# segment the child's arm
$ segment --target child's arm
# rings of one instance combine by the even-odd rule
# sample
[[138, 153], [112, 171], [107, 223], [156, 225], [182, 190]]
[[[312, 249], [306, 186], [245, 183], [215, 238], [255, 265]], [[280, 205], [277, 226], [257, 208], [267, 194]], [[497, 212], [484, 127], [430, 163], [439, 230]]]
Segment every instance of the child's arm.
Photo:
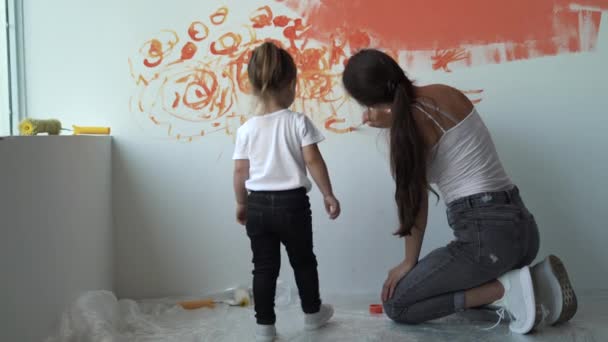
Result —
[[242, 225], [246, 225], [247, 209], [247, 197], [248, 193], [245, 187], [245, 182], [249, 177], [249, 160], [245, 159], [236, 159], [235, 163], [233, 181], [234, 190], [237, 204], [237, 208], [236, 217], [238, 222]]
[[334, 196], [326, 165], [322, 156], [318, 148], [317, 144], [313, 144], [303, 147], [302, 149], [306, 166], [315, 182], [323, 195], [326, 209], [332, 220], [338, 217], [340, 213], [340, 206], [339, 202]]

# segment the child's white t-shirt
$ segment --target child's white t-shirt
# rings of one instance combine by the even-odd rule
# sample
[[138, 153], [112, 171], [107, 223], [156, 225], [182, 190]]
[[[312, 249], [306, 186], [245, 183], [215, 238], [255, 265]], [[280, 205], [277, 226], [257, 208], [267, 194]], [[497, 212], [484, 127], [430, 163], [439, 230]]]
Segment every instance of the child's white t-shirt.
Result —
[[284, 109], [273, 113], [253, 117], [240, 127], [237, 132], [233, 160], [248, 159], [250, 164], [249, 177], [245, 184], [247, 189], [251, 191], [280, 191], [296, 189], [303, 187], [310, 191], [312, 185], [307, 175], [302, 147], [321, 142], [325, 138], [307, 116], [303, 114]]

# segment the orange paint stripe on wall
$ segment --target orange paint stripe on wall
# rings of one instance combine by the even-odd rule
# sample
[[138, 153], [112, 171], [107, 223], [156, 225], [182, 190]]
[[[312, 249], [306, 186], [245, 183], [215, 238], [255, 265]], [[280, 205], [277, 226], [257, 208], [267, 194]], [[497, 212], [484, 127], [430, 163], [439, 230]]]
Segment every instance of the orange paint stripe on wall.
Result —
[[[579, 16], [569, 7], [573, 4], [600, 9], [608, 9], [608, 0], [504, 0], [500, 2], [483, 0], [378, 0], [371, 2], [366, 2], [347, 0], [324, 0], [318, 5], [310, 5], [308, 9], [302, 10], [302, 4], [295, 1], [279, 1], [295, 9], [299, 9], [313, 28], [310, 32], [316, 39], [327, 39], [326, 32], [332, 32], [341, 27], [359, 27], [373, 34], [381, 47], [409, 50], [428, 50], [458, 48], [464, 44], [477, 45], [486, 45], [496, 43], [510, 43], [521, 44], [531, 41], [539, 42], [537, 49], [549, 54], [555, 53], [555, 49], [551, 42], [555, 39], [579, 30]], [[599, 27], [601, 14], [599, 12], [589, 18], [595, 27]]]

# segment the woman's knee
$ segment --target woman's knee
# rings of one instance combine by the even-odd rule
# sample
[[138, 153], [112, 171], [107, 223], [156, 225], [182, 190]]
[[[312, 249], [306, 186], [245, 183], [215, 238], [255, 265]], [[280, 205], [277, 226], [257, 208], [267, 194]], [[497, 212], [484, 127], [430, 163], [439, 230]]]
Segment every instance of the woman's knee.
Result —
[[384, 309], [384, 313], [385, 313], [387, 317], [396, 322], [403, 308], [397, 308], [394, 304], [389, 302], [385, 302], [383, 305]]
[[401, 306], [390, 303], [386, 302], [388, 303], [384, 303], [384, 310], [386, 315], [392, 320], [397, 323], [403, 324], [414, 325], [422, 323], [422, 321], [418, 320], [410, 315], [409, 316], [408, 307]]
[[384, 311], [387, 317], [394, 321], [399, 323], [410, 324], [407, 318], [407, 312], [411, 304], [416, 302], [418, 298], [414, 297], [414, 292], [406, 288], [406, 283], [404, 283], [405, 279], [403, 279], [398, 285], [392, 297], [383, 303]]

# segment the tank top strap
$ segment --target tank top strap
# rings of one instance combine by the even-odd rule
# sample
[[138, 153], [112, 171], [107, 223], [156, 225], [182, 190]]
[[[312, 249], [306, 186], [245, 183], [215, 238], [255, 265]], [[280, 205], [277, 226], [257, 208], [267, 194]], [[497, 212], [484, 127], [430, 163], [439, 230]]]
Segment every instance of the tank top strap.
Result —
[[425, 108], [418, 103], [414, 103], [416, 104], [412, 105], [426, 115], [429, 119], [433, 121], [438, 128], [444, 133], [446, 132], [446, 129], [442, 126], [439, 123]]
[[432, 109], [436, 111], [451, 121], [452, 123], [457, 124], [458, 120], [451, 114], [447, 112], [442, 110], [438, 107], [437, 106], [433, 106], [424, 101], [417, 101], [417, 103], [424, 107], [428, 109]]

